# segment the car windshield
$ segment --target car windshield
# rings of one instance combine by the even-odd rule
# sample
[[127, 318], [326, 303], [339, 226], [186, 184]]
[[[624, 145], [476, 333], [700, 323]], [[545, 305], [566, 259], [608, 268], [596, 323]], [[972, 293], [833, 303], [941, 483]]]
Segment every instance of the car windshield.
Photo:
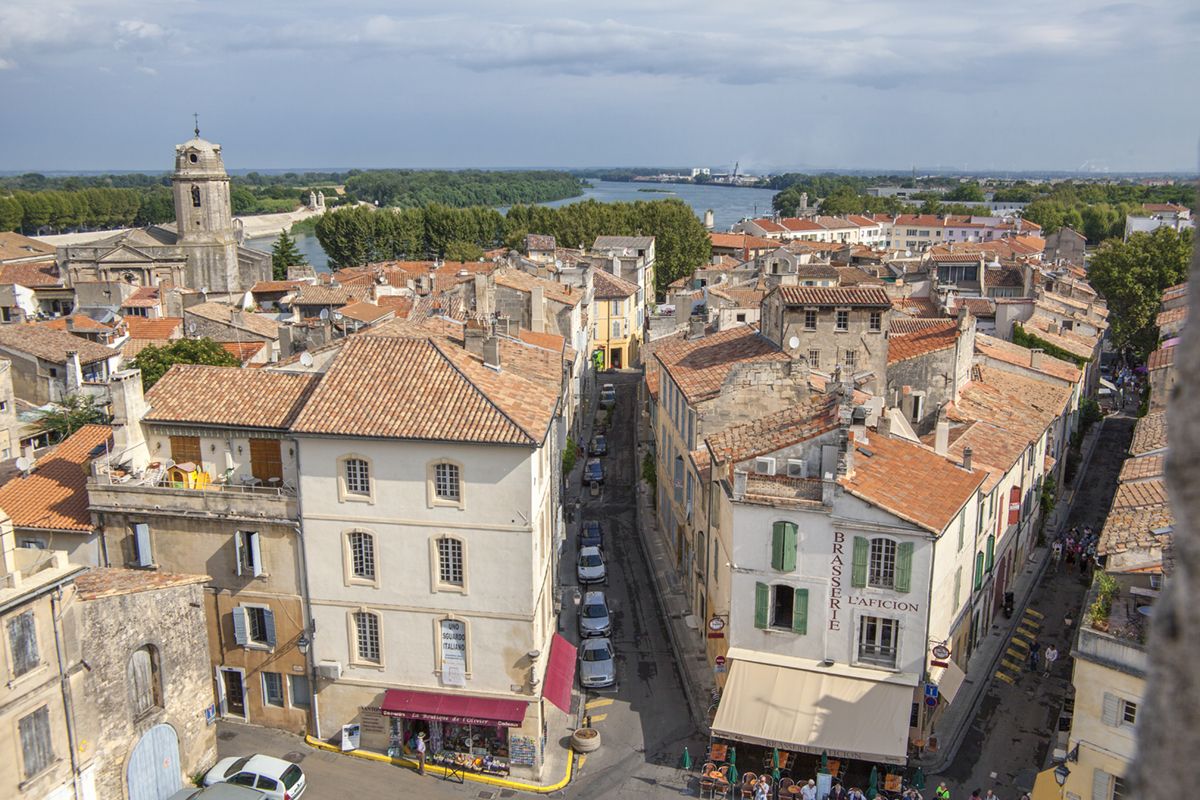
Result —
[[610, 649], [606, 646], [585, 649], [583, 656], [585, 661], [592, 662], [598, 662], [610, 660], [612, 656]]
[[585, 618], [596, 619], [607, 616], [607, 610], [605, 605], [601, 604], [588, 604], [583, 607], [583, 615]]
[[233, 775], [244, 770], [250, 758], [248, 757], [244, 757], [236, 760], [229, 766], [225, 772], [225, 776]]
[[281, 780], [287, 789], [291, 789], [300, 779], [302, 775], [302, 771], [297, 765], [293, 764], [282, 774]]
[[581, 554], [579, 561], [580, 566], [589, 567], [595, 567], [603, 565], [603, 560], [599, 554]]

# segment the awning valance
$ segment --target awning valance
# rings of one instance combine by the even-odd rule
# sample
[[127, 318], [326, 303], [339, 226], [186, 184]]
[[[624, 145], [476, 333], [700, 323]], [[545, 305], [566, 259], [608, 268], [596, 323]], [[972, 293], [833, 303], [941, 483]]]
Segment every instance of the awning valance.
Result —
[[577, 648], [557, 633], [553, 637], [544, 680], [543, 693], [544, 698], [565, 712], [570, 713], [572, 688], [575, 678]]
[[786, 750], [898, 764], [906, 763], [909, 724], [914, 687], [745, 661], [733, 661], [712, 729], [713, 735], [768, 747], [779, 747]]
[[383, 715], [467, 724], [492, 725], [503, 727], [517, 727], [523, 723], [527, 705], [525, 701], [476, 697], [392, 689], [386, 691], [380, 710]]

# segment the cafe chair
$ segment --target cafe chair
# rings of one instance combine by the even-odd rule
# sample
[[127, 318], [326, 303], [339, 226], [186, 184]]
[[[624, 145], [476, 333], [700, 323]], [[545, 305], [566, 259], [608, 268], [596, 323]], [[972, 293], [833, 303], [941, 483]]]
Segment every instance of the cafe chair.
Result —
[[742, 776], [741, 793], [742, 798], [753, 798], [754, 794], [754, 786], [758, 776], [752, 772], [747, 772]]

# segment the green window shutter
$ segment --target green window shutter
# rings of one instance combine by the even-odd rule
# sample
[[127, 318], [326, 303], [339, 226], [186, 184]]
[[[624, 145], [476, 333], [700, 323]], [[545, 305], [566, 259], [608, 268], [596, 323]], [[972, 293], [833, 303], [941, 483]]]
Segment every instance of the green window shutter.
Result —
[[787, 572], [791, 572], [796, 569], [797, 553], [797, 526], [792, 523], [782, 523], [783, 527], [782, 546], [782, 561], [781, 570]]
[[988, 538], [987, 543], [985, 567], [985, 571], [990, 573], [992, 571], [994, 564], [995, 535], [990, 535]]
[[770, 589], [767, 584], [760, 583], [756, 583], [755, 616], [755, 628], [764, 629], [768, 627], [769, 619]]
[[793, 631], [799, 634], [805, 635], [807, 631], [808, 597], [808, 590], [804, 588], [798, 588], [794, 590], [793, 607], [793, 618], [792, 625]]
[[783, 571], [784, 553], [784, 544], [786, 523], [782, 522], [776, 522], [773, 526], [772, 536], [771, 563], [773, 569]]
[[866, 586], [869, 551], [869, 541], [864, 537], [855, 536], [854, 541], [851, 583], [853, 587], [861, 588]]
[[984, 555], [982, 551], [976, 554], [974, 584], [974, 590], [978, 591], [982, 587], [984, 571]]
[[896, 555], [895, 590], [901, 592], [909, 592], [911, 585], [913, 543], [909, 542], [898, 543]]
[[954, 579], [953, 600], [954, 598], [953, 609], [956, 613], [961, 604], [961, 600], [960, 597], [961, 593], [962, 573], [962, 569], [960, 565], [956, 570]]

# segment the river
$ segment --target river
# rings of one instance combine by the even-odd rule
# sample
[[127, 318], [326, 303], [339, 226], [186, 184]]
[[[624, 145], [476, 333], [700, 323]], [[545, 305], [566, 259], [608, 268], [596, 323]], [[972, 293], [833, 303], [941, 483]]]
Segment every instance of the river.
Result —
[[[552, 208], [592, 199], [603, 202], [653, 200], [677, 197], [690, 205], [700, 218], [708, 208], [713, 210], [715, 230], [724, 231], [743, 218], [770, 212], [774, 190], [753, 188], [686, 184], [672, 184], [593, 181], [591, 186], [580, 196], [541, 204]], [[320, 271], [328, 271], [328, 258], [314, 235], [299, 233], [294, 236], [298, 250]], [[277, 237], [273, 235], [248, 239], [247, 246], [269, 252]], [[642, 189], [652, 189], [661, 191], [638, 191]]]

